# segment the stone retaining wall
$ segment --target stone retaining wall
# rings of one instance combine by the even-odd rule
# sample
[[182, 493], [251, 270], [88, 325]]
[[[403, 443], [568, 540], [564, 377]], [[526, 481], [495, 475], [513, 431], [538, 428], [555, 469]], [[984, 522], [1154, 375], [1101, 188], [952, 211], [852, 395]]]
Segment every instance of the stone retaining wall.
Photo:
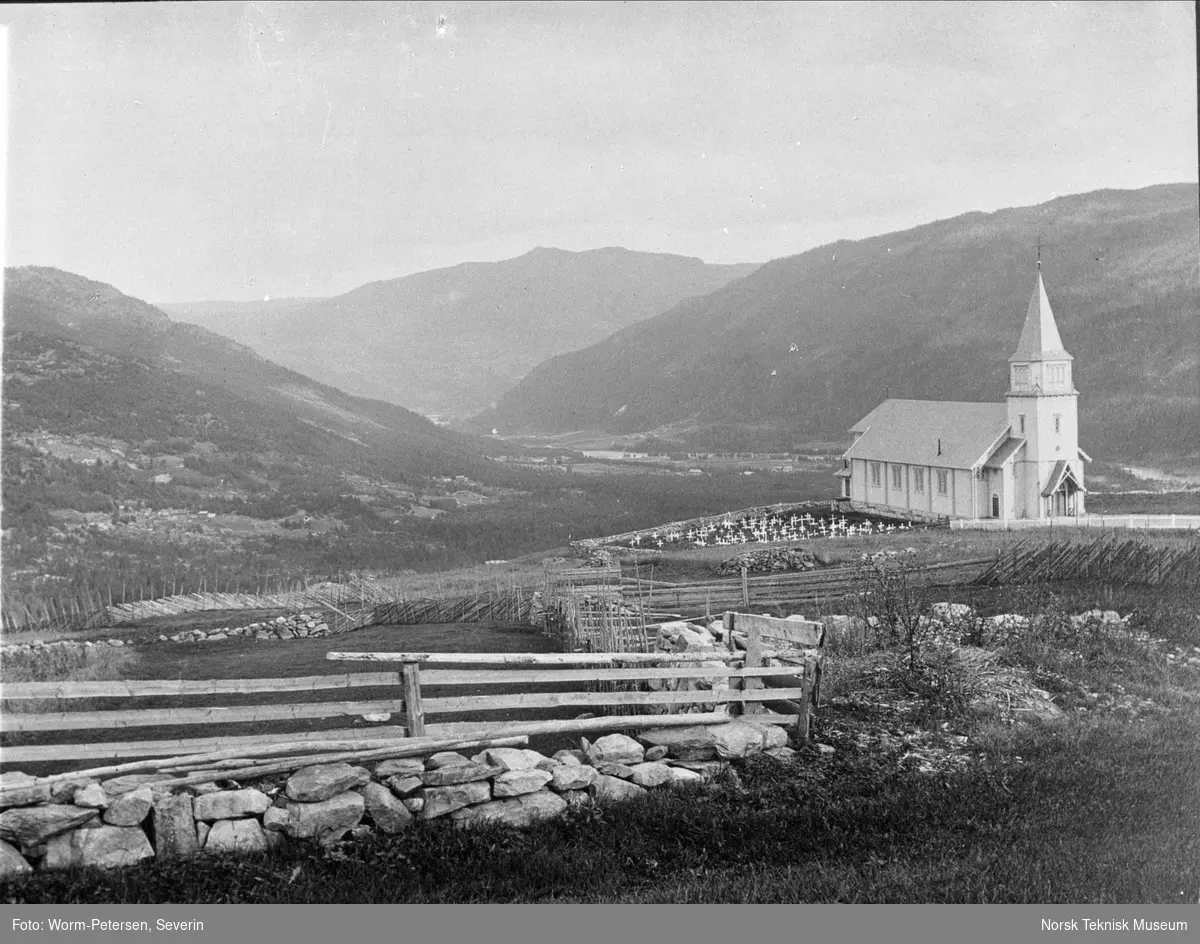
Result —
[[369, 768], [342, 763], [315, 765], [247, 785], [225, 780], [174, 787], [165, 774], [133, 774], [98, 782], [88, 779], [42, 784], [23, 774], [5, 774], [0, 782], [8, 808], [0, 812], [0, 880], [33, 871], [76, 867], [120, 868], [153, 857], [186, 857], [200, 854], [264, 852], [291, 842], [314, 842], [325, 845], [375, 832], [396, 835], [417, 820], [443, 820], [460, 829], [494, 822], [521, 829], [584, 802], [633, 800], [655, 789], [706, 789], [728, 769], [726, 761], [762, 752], [781, 758], [794, 754], [779, 727], [747, 721], [732, 721], [722, 725], [648, 730], [637, 738], [615, 733], [548, 756], [524, 748], [490, 748], [470, 757], [449, 750], [426, 757], [385, 760]]
[[331, 635], [330, 626], [325, 615], [317, 612], [302, 612], [288, 616], [281, 616], [268, 620], [237, 627], [185, 630], [170, 636], [162, 634], [156, 637], [144, 637], [140, 639], [115, 639], [92, 641], [64, 640], [49, 642], [16, 643], [0, 645], [0, 653], [60, 648], [90, 648], [106, 646], [117, 647], [138, 643], [169, 642], [179, 643], [220, 641], [232, 637], [248, 637], [270, 641], [298, 638], [322, 637]]

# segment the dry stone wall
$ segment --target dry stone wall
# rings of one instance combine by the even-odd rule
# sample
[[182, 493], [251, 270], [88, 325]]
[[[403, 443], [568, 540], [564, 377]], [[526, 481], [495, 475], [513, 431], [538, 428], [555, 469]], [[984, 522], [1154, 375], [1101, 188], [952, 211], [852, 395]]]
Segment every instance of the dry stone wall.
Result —
[[794, 754], [779, 727], [741, 720], [719, 725], [647, 730], [637, 738], [612, 733], [547, 756], [531, 749], [491, 748], [471, 756], [449, 750], [424, 757], [383, 760], [370, 768], [343, 763], [319, 764], [250, 784], [223, 781], [175, 786], [161, 774], [132, 774], [97, 782], [86, 778], [45, 784], [21, 773], [5, 774], [0, 782], [6, 807], [0, 814], [0, 880], [34, 871], [81, 867], [113, 868], [132, 865], [152, 857], [175, 858], [204, 854], [265, 852], [296, 841], [328, 845], [374, 832], [390, 835], [409, 829], [416, 820], [443, 820], [460, 829], [495, 823], [522, 829], [582, 803], [635, 799], [657, 789], [703, 790], [728, 771], [727, 761], [763, 752], [782, 759]]

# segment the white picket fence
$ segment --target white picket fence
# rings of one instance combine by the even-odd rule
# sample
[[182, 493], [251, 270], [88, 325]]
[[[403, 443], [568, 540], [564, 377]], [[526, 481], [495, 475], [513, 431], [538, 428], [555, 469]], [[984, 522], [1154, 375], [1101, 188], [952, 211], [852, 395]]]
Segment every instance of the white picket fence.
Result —
[[1200, 515], [1087, 515], [1075, 517], [1060, 517], [1045, 519], [951, 519], [950, 526], [953, 530], [1019, 531], [1037, 529], [1108, 529], [1141, 530], [1191, 530], [1200, 529]]

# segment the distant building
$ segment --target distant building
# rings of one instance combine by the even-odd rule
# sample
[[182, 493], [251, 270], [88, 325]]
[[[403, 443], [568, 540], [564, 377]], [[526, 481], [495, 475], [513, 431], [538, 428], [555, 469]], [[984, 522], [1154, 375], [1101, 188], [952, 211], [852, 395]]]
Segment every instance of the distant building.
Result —
[[1042, 279], [1040, 260], [1036, 283], [1016, 349], [1009, 359], [1009, 387], [1004, 404], [887, 399], [850, 429], [857, 438], [844, 455], [844, 468], [835, 474], [841, 479], [841, 497], [862, 503], [960, 518], [1037, 519], [1084, 515], [1084, 463], [1092, 461], [1078, 445], [1078, 393], [1073, 384], [1071, 355], [1064, 350]]

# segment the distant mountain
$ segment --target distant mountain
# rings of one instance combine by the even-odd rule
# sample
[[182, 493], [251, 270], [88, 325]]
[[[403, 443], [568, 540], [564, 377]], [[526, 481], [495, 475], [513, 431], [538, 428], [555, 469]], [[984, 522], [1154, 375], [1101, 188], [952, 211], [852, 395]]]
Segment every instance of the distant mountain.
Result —
[[1081, 444], [1095, 457], [1200, 456], [1200, 343], [1198, 185], [1177, 183], [1132, 191], [1101, 191], [1059, 198], [1038, 206], [966, 215], [875, 238], [837, 243], [765, 264], [748, 277], [626, 329], [587, 349], [556, 357], [538, 367], [475, 422], [486, 430], [551, 432], [592, 428], [624, 433], [653, 430], [697, 447], [741, 447], [818, 439], [848, 441], [847, 429], [886, 397], [1000, 401], [1006, 388], [1007, 359], [1017, 342], [1034, 279], [1034, 246], [1041, 238], [1046, 287], [1067, 349], [1073, 354], [1080, 397]]
[[332, 299], [261, 303], [197, 303], [164, 305], [180, 317], [220, 329], [263, 355], [341, 389], [403, 405], [426, 414], [465, 417], [487, 407], [534, 366], [549, 357], [589, 345], [622, 328], [665, 311], [687, 297], [704, 295], [755, 270], [755, 265], [708, 265], [696, 258], [609, 248], [575, 253], [556, 249], [536, 249], [515, 259], [492, 263], [470, 263], [369, 284]]
[[38, 430], [65, 435], [87, 432], [127, 441], [208, 440], [231, 452], [279, 452], [293, 457], [386, 469], [392, 478], [467, 473], [491, 466], [482, 456], [483, 442], [442, 430], [417, 414], [388, 403], [351, 396], [268, 361], [246, 347], [198, 326], [173, 321], [157, 308], [105, 284], [53, 268], [25, 267], [6, 270], [4, 303], [5, 437]]

